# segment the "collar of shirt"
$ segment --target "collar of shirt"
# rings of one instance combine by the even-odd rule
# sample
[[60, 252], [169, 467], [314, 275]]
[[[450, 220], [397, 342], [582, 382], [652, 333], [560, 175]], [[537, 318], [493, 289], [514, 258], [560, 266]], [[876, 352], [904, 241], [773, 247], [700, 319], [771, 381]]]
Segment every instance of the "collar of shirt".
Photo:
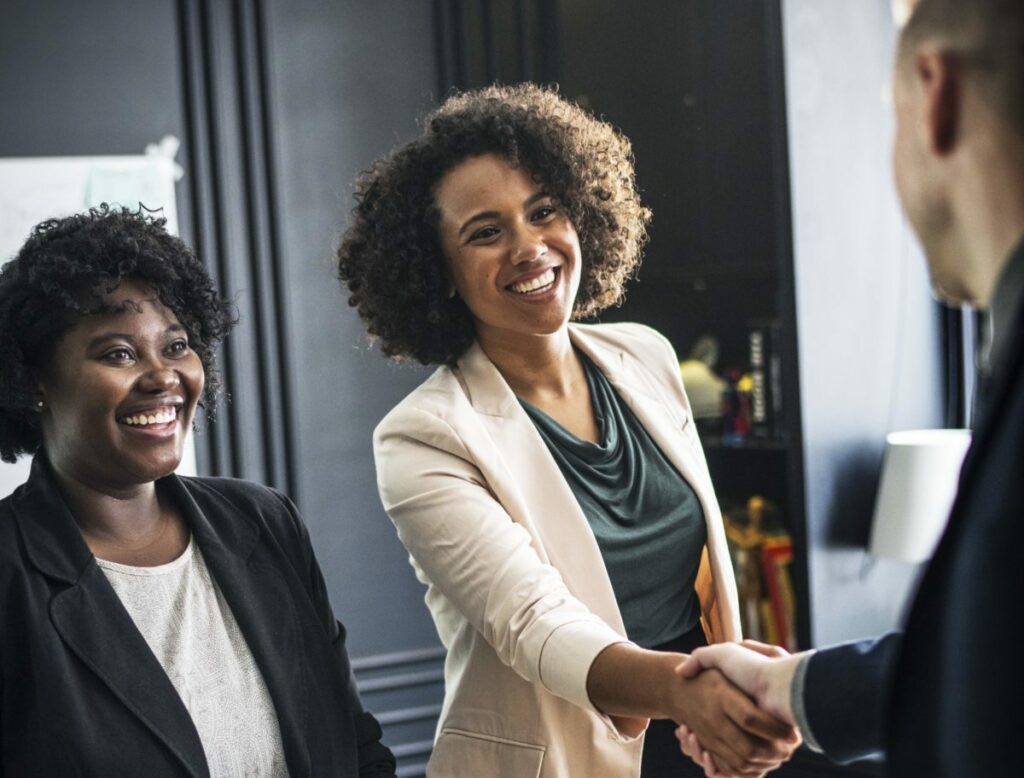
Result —
[[1024, 301], [1024, 238], [1012, 253], [998, 280], [989, 313], [991, 345], [988, 351], [988, 365], [990, 370], [996, 369], [1006, 357], [1002, 352], [1010, 338], [1009, 328]]

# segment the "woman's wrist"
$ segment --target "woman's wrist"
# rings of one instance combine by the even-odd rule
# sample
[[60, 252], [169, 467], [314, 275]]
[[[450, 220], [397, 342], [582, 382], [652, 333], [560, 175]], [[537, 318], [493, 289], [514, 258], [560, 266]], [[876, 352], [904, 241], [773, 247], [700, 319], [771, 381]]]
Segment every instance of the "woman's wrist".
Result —
[[587, 688], [592, 704], [606, 715], [630, 716], [648, 718], [675, 718], [680, 712], [681, 681], [674, 668], [687, 657], [683, 654], [651, 651], [629, 643], [619, 643], [608, 647], [594, 660], [588, 675]]
[[682, 679], [675, 671], [676, 663], [685, 661], [687, 654], [671, 652], [650, 652], [655, 655], [652, 659], [652, 665], [655, 670], [654, 674], [658, 678], [657, 689], [658, 693], [656, 702], [657, 710], [651, 717], [661, 719], [670, 719], [674, 721], [682, 721], [686, 715], [685, 704], [687, 697], [685, 690], [688, 679]]

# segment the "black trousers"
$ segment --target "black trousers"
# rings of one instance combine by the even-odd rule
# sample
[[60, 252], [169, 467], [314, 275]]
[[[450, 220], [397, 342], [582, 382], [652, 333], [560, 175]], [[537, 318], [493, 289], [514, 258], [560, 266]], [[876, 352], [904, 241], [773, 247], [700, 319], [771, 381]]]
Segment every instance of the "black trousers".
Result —
[[[641, 778], [703, 778], [705, 772], [688, 757], [681, 753], [674, 731], [677, 725], [672, 720], [652, 720], [646, 733], [642, 757]], [[652, 649], [659, 651], [689, 653], [701, 646], [707, 645], [707, 641], [699, 622], [692, 630]]]

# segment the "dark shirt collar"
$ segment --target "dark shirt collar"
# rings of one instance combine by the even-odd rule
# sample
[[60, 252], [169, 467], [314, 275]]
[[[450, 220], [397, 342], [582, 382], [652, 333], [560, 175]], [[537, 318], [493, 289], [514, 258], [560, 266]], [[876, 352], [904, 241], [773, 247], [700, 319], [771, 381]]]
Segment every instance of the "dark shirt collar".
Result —
[[1022, 239], [1012, 253], [997, 282], [989, 313], [992, 336], [988, 362], [991, 369], [996, 370], [1007, 357], [1003, 352], [1011, 338], [1012, 325], [1024, 304], [1024, 239]]

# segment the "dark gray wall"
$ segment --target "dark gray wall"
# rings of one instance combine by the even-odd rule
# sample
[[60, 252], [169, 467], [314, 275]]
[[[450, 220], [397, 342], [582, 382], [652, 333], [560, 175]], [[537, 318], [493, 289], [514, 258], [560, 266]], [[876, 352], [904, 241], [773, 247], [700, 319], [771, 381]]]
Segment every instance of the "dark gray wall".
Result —
[[639, 278], [630, 285], [624, 308], [606, 313], [605, 320], [642, 318], [671, 339], [682, 356], [702, 334], [714, 333], [723, 351], [719, 368], [744, 366], [747, 358], [748, 321], [777, 316], [778, 265], [790, 258], [778, 256], [776, 235], [780, 229], [774, 208], [777, 173], [771, 153], [772, 69], [768, 54], [770, 31], [767, 22], [771, 2], [683, 0], [667, 3], [656, 0], [561, 0], [558, 80], [564, 94], [583, 103], [621, 129], [633, 143], [638, 184], [654, 216]]
[[417, 1], [241, 0], [230, 3], [177, 0], [159, 2], [28, 0], [0, 6], [0, 156], [142, 153], [145, 145], [171, 132], [184, 142], [178, 158], [187, 171], [178, 189], [181, 232], [198, 250], [224, 292], [237, 302], [242, 321], [226, 345], [223, 365], [231, 401], [221, 408], [221, 419], [197, 438], [201, 471], [246, 477], [284, 487], [295, 497], [311, 533], [337, 615], [345, 622], [365, 703], [379, 715], [408, 775], [421, 775], [441, 697], [441, 652], [417, 582], [376, 494], [370, 432], [382, 415], [425, 376], [423, 370], [395, 367], [368, 346], [359, 320], [347, 305], [332, 270], [332, 247], [352, 205], [352, 183], [359, 170], [414, 132], [416, 117], [434, 104], [437, 80], [432, 4]]
[[784, 0], [783, 11], [796, 297], [810, 572], [813, 642], [818, 645], [882, 632], [897, 624], [918, 571], [915, 565], [870, 558], [865, 551], [885, 433], [890, 430], [943, 425], [941, 351], [937, 309], [930, 296], [924, 262], [902, 218], [889, 170], [893, 112], [886, 98], [895, 31], [888, 0], [852, 3], [845, 0]]
[[373, 160], [415, 133], [416, 117], [433, 105], [436, 80], [431, 5], [399, 0], [372, 3], [276, 0], [266, 3], [269, 123], [274, 148], [275, 192], [288, 355], [288, 379], [294, 445], [299, 454], [294, 486], [325, 572], [334, 606], [349, 628], [349, 652], [356, 659], [365, 703], [384, 719], [388, 741], [407, 767], [426, 761], [441, 696], [439, 644], [418, 584], [376, 493], [371, 434], [377, 421], [427, 374], [421, 369], [394, 366], [369, 346], [361, 323], [334, 279], [332, 249], [352, 207], [353, 181]]
[[[372, 161], [415, 132], [417, 116], [432, 106], [435, 77], [430, 4], [395, 1], [373, 4], [373, 14], [363, 2], [326, 3], [321, 0], [279, 0], [267, 6], [268, 50], [278, 209], [290, 355], [289, 374], [296, 439], [301, 456], [296, 489], [328, 577], [336, 606], [342, 613], [366, 613], [358, 630], [354, 629], [349, 650], [358, 656], [388, 648], [391, 652], [418, 646], [423, 638], [417, 626], [434, 633], [422, 601], [422, 588], [414, 581], [403, 551], [377, 497], [371, 447], [371, 432], [378, 420], [425, 376], [425, 370], [397, 367], [369, 348], [363, 327], [334, 278], [332, 249], [353, 205], [353, 181]], [[401, 614], [400, 618], [380, 618], [381, 612]]]
[[181, 73], [175, 3], [71, 3], [58, 0], [7, 0], [0, 8], [0, 98], [4, 117], [0, 125], [0, 152], [5, 156], [41, 156], [57, 154], [141, 154], [146, 146], [168, 132], [183, 137], [184, 121], [181, 99]]

